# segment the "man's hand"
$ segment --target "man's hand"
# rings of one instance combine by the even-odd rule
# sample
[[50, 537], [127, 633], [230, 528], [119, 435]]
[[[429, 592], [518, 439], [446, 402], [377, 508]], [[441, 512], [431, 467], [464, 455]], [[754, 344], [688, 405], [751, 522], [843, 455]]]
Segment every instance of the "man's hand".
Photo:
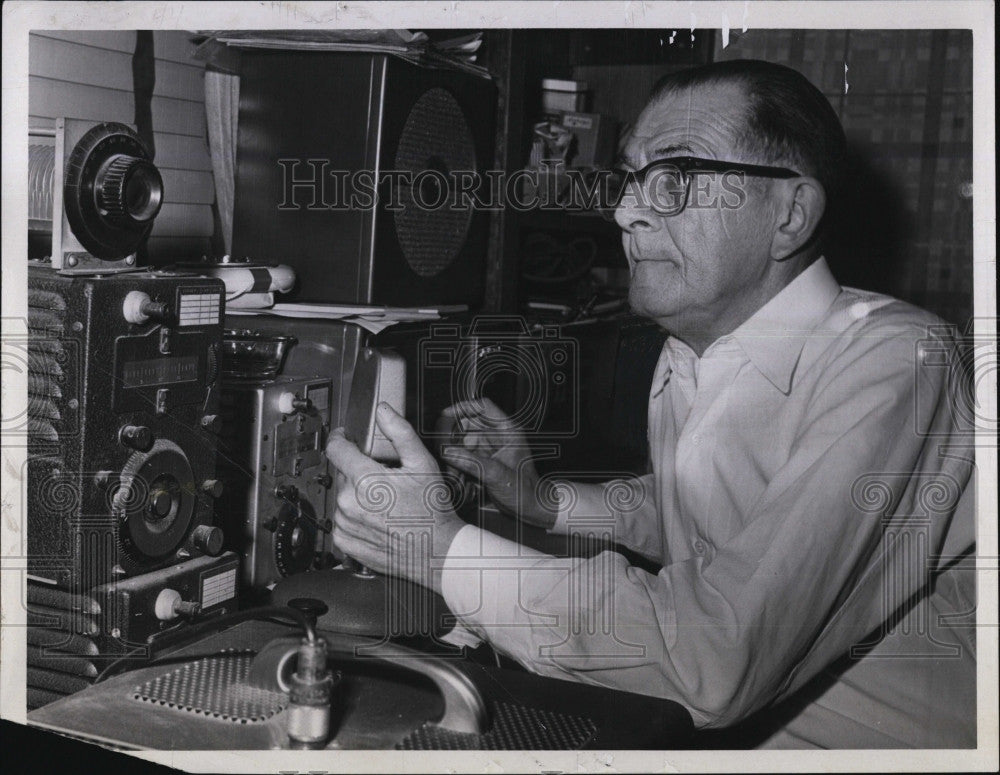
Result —
[[551, 493], [541, 492], [546, 483], [541, 481], [531, 457], [531, 449], [524, 435], [502, 410], [488, 399], [476, 399], [457, 403], [445, 409], [442, 416], [453, 418], [464, 435], [462, 445], [445, 445], [441, 454], [449, 465], [480, 480], [493, 502], [505, 512], [536, 526], [550, 528], [556, 521], [556, 503]]
[[431, 556], [444, 558], [454, 537], [465, 524], [452, 510], [448, 487], [435, 460], [423, 445], [411, 425], [384, 402], [378, 406], [376, 419], [379, 429], [393, 443], [401, 459], [400, 468], [388, 468], [361, 453], [355, 444], [345, 438], [342, 429], [333, 430], [326, 448], [326, 455], [337, 470], [337, 508], [334, 518], [333, 541], [340, 550], [375, 571], [404, 578], [437, 589], [440, 575], [430, 573]]

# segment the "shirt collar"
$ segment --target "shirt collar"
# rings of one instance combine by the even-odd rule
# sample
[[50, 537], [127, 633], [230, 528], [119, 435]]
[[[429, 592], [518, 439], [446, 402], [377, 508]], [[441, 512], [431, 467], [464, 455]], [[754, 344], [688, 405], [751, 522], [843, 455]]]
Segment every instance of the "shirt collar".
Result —
[[820, 257], [731, 334], [758, 371], [778, 389], [786, 394], [790, 393], [792, 377], [800, 355], [808, 336], [817, 327], [842, 289], [833, 276], [824, 258]]

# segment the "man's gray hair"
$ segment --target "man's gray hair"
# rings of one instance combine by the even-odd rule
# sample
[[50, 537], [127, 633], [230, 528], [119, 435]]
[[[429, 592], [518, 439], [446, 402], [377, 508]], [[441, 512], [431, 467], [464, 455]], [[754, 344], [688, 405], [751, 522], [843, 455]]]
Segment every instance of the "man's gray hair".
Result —
[[826, 97], [799, 72], [779, 64], [756, 60], [728, 60], [667, 74], [654, 85], [650, 104], [669, 94], [696, 87], [731, 83], [741, 85], [748, 96], [748, 108], [743, 133], [735, 139], [736, 149], [749, 157], [742, 160], [789, 167], [818, 179], [827, 193], [828, 205], [833, 203], [840, 187], [840, 173], [844, 161], [846, 141], [840, 121]]

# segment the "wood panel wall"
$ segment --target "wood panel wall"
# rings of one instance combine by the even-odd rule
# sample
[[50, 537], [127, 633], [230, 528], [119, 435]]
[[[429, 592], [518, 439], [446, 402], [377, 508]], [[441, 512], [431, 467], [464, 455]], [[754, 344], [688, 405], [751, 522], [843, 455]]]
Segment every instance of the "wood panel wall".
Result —
[[827, 257], [841, 283], [883, 292], [926, 308], [964, 329], [972, 315], [972, 203], [969, 185], [973, 177], [972, 130], [972, 36], [969, 30], [751, 30], [735, 38], [727, 48], [718, 47], [718, 59], [757, 58], [785, 64], [803, 73], [825, 94], [841, 118], [849, 141], [848, 178], [840, 227], [834, 229]]
[[[214, 225], [212, 213], [214, 185], [207, 140], [204, 101], [204, 65], [193, 58], [194, 47], [185, 31], [159, 30], [153, 33], [155, 64], [155, 87], [151, 104], [156, 163], [164, 179], [165, 199], [148, 244], [149, 259], [158, 263], [194, 258], [209, 252]], [[136, 31], [118, 30], [37, 30], [29, 35], [29, 126], [52, 127], [56, 116], [133, 124], [134, 118], [132, 59], [136, 43]]]

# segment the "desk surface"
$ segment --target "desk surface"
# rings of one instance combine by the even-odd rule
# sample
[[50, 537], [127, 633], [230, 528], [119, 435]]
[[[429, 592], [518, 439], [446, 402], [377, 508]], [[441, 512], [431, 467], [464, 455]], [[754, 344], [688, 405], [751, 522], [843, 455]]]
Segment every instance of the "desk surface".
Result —
[[[492, 719], [485, 735], [440, 734], [433, 724], [443, 711], [442, 699], [431, 682], [412, 669], [388, 669], [364, 660], [334, 661], [344, 676], [334, 702], [335, 734], [328, 749], [440, 748], [473, 750], [512, 748], [675, 749], [689, 746], [693, 726], [686, 710], [674, 702], [456, 660], [459, 669], [472, 679], [490, 709]], [[247, 622], [175, 651], [164, 662], [122, 674], [30, 713], [27, 720], [34, 725], [128, 748], [179, 750], [263, 750], [287, 747], [286, 712], [248, 723], [140, 699], [140, 689], [205, 657], [259, 650], [271, 639], [295, 632], [287, 627], [267, 622]]]

